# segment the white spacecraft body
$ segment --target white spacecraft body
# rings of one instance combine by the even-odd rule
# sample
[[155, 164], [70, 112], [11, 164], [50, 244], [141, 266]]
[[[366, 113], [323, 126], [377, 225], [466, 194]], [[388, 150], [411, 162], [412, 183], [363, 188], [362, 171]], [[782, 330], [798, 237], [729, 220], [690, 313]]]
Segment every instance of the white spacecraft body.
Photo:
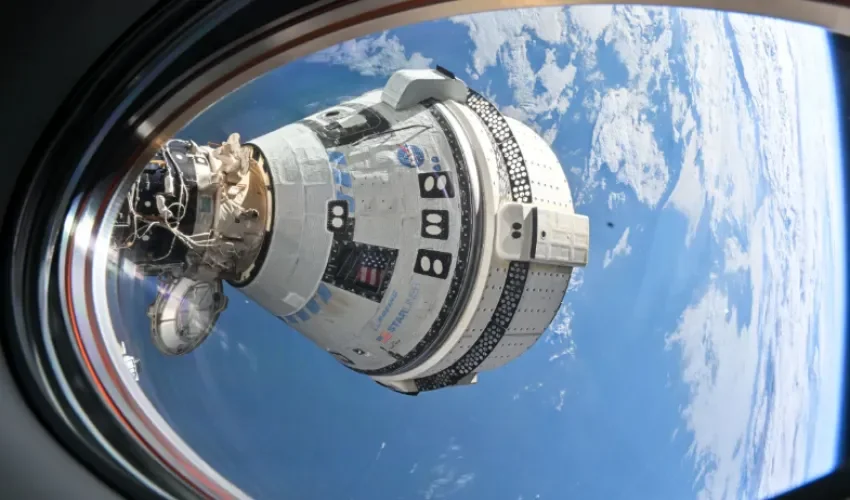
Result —
[[[449, 72], [438, 70], [401, 70], [392, 75], [386, 86], [241, 144], [234, 137], [217, 149], [185, 143], [186, 155], [165, 152], [167, 161], [183, 155], [181, 182], [199, 193], [184, 200], [196, 209], [181, 239], [189, 248], [183, 268], [167, 275], [161, 295], [149, 311], [154, 339], [164, 352], [183, 353], [202, 342], [227, 302], [219, 285], [222, 278], [352, 369], [396, 391], [409, 394], [476, 382], [478, 372], [494, 369], [521, 355], [537, 341], [559, 310], [573, 267], [588, 263], [589, 220], [575, 212], [564, 170], [548, 144], [528, 126], [506, 116]], [[160, 215], [174, 218], [165, 201], [157, 200]]]

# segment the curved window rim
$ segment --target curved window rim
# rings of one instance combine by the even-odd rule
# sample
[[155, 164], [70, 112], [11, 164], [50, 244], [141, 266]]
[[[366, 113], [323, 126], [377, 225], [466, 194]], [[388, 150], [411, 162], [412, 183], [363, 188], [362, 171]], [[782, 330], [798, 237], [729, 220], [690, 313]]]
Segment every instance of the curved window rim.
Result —
[[[107, 312], [105, 279], [110, 262], [105, 247], [88, 243], [101, 241], [119, 207], [112, 193], [124, 191], [159, 144], [225, 95], [273, 69], [343, 41], [403, 25], [490, 10], [571, 5], [609, 4], [601, 1], [500, 0], [496, 6], [488, 0], [363, 0], [355, 2], [320, 1], [297, 9], [289, 2], [218, 1], [186, 18], [187, 2], [160, 15], [185, 17], [180, 22], [186, 30], [154, 48], [155, 56], [135, 68], [131, 76], [114, 74], [119, 66], [106, 59], [103, 74], [125, 83], [107, 98], [78, 88], [86, 97], [74, 105], [78, 115], [58, 116], [48, 129], [54, 134], [38, 143], [50, 146], [31, 156], [24, 170], [35, 174], [18, 185], [16, 192], [26, 194], [10, 217], [17, 216], [11, 248], [41, 248], [44, 252], [24, 252], [6, 257], [11, 270], [12, 297], [19, 297], [10, 314], [18, 332], [15, 345], [22, 351], [24, 369], [41, 394], [41, 410], [64, 416], [50, 419], [54, 426], [67, 426], [70, 435], [88, 434], [90, 447], [106, 450], [116, 464], [149, 488], [171, 490], [169, 483], [153, 485], [145, 479], [158, 470], [192, 486], [192, 491], [211, 498], [247, 498], [246, 494], [210, 467], [171, 430], [125, 369], [119, 344], [104, 341], [115, 337], [112, 323], [97, 321]], [[660, 6], [716, 9], [774, 17], [816, 25], [850, 37], [850, 7], [825, 2], [740, 0], [684, 0], [655, 2]], [[238, 37], [217, 48], [201, 50], [211, 31], [230, 25], [236, 19], [275, 19]], [[82, 374], [99, 402], [74, 394], [66, 380], [73, 374]], [[37, 191], [58, 171], [69, 172], [62, 192]], [[130, 35], [131, 42], [112, 51], [115, 58], [127, 57], [140, 48], [131, 38], [146, 35], [144, 25]], [[94, 423], [91, 414], [111, 411], [118, 437]], [[126, 443], [142, 444], [147, 459], [140, 462], [127, 460]], [[100, 101], [113, 108], [87, 117], [80, 116], [79, 110]], [[187, 67], [180, 67], [181, 57], [193, 50], [204, 54]], [[57, 329], [67, 329], [67, 346], [57, 341]], [[25, 290], [38, 295], [38, 301], [20, 301]], [[60, 347], [72, 347], [76, 355], [70, 357], [60, 352]], [[31, 227], [46, 227], [45, 235], [29, 231]], [[75, 120], [89, 125], [82, 129], [68, 125]], [[98, 161], [107, 158], [122, 158], [117, 169], [114, 162]], [[93, 131], [81, 139], [77, 130]], [[643, 4], [627, 0], [619, 4]]]

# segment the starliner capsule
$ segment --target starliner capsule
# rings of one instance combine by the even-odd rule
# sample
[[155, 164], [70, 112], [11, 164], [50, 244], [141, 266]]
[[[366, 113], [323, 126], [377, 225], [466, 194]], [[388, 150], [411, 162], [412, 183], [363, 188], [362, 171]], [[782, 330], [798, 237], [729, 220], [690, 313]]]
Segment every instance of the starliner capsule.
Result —
[[559, 161], [546, 141], [529, 127], [500, 113], [494, 105], [444, 68], [400, 71], [392, 75], [385, 86], [243, 143], [235, 132], [224, 144], [199, 145], [178, 139], [167, 141], [131, 188], [113, 231], [113, 246], [148, 276], [159, 276], [158, 298], [148, 309], [153, 343], [165, 354], [185, 354], [205, 340], [228, 302], [221, 282], [227, 282], [350, 368], [397, 392], [409, 394], [476, 382], [478, 373], [499, 367], [524, 353], [539, 339], [560, 308], [573, 268], [588, 263], [589, 218], [575, 213], [569, 186]]

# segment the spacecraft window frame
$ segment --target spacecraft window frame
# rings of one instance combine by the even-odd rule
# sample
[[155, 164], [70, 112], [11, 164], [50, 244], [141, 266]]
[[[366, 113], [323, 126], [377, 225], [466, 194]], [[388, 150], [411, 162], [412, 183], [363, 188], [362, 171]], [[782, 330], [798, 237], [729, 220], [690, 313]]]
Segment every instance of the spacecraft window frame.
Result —
[[[152, 137], [154, 133], [162, 133], [167, 135], [168, 131], [176, 128], [175, 122], [179, 122], [181, 118], [192, 114], [199, 109], [213, 101], [216, 93], [224, 93], [223, 87], [235, 88], [237, 80], [247, 81], [251, 76], [249, 73], [261, 71], [262, 67], [271, 64], [275, 64], [274, 57], [264, 58], [254, 62], [254, 66], [243, 66], [239, 69], [248, 68], [237, 76], [226, 73], [233, 70], [234, 62], [242, 64], [248, 55], [245, 49], [246, 54], [234, 50], [227, 55], [236, 61], [224, 58], [216, 59], [217, 64], [213, 69], [209, 69], [209, 74], [204, 74], [199, 77], [200, 71], [193, 67], [191, 71], [183, 71], [188, 75], [185, 80], [175, 80], [175, 86], [181, 87], [171, 95], [163, 97], [157, 96], [156, 108], [152, 111], [145, 109], [138, 115], [133, 115], [133, 120], [129, 122], [129, 128], [137, 127], [137, 133], [140, 141]], [[370, 18], [366, 16], [366, 21], [353, 27], [347, 26], [337, 31], [329, 30], [321, 36], [308, 30], [304, 40], [299, 40], [305, 43], [298, 45], [298, 51], [314, 51], [317, 47], [330, 45], [332, 38], [340, 39], [353, 37], [353, 33], [361, 33], [367, 31], [374, 31], [374, 24], [370, 22]], [[769, 9], [764, 2], [758, 6], [755, 2], [747, 1], [735, 9], [766, 11], [770, 10], [775, 14], [780, 12], [782, 8], [788, 8], [786, 1], [775, 2], [780, 6]], [[831, 19], [825, 19], [821, 21], [834, 28], [839, 27], [839, 31], [850, 32], [850, 28], [845, 24], [846, 20], [842, 15], [833, 15]], [[442, 17], [446, 11], [446, 6], [423, 7], [417, 15], [426, 17], [438, 15]], [[799, 18], [814, 19], [816, 16], [815, 12], [823, 14], [825, 7], [812, 8], [807, 5], [809, 13], [801, 11], [795, 15]], [[380, 19], [380, 22], [388, 24], [398, 23], [402, 16], [411, 16], [406, 12], [396, 12]], [[318, 34], [320, 30], [320, 22], [328, 17], [332, 17], [350, 5], [339, 9], [328, 9], [331, 13], [327, 16], [316, 16], [322, 18], [311, 27]], [[275, 53], [278, 60], [293, 57], [292, 50], [281, 50]], [[452, 13], [458, 13], [457, 10], [470, 9], [480, 10], [480, 5], [473, 7], [468, 2], [465, 7], [451, 8]], [[57, 197], [57, 205], [68, 204], [67, 197]], [[70, 184], [76, 184], [78, 180], [75, 176], [72, 182], [68, 182], [69, 190], [77, 188]], [[283, 37], [283, 42], [279, 37], [275, 42], [279, 44], [287, 41], [289, 37]], [[97, 369], [102, 368], [102, 359], [97, 359]], [[44, 156], [45, 162], [55, 155], [51, 153]], [[85, 168], [88, 160], [80, 162], [80, 169]], [[108, 388], [111, 394], [117, 392], [111, 384]], [[266, 33], [264, 35], [270, 38], [278, 33]], [[356, 4], [352, 9], [367, 9]], [[192, 96], [191, 102], [186, 105], [187, 96]], [[110, 102], [106, 97], [112, 98], [112, 95], [102, 97], [105, 101]], [[273, 44], [267, 44], [263, 49], [267, 49]], [[120, 141], [109, 141], [114, 145]], [[100, 74], [100, 72], [92, 71], [91, 74]], [[52, 201], [49, 208], [55, 208]], [[231, 80], [219, 76], [223, 74]], [[200, 95], [200, 98], [195, 99], [195, 94]], [[138, 423], [135, 415], [133, 423]], [[20, 237], [26, 241], [28, 237]], [[274, 23], [281, 23], [277, 19]], [[200, 81], [193, 80], [189, 78], [195, 78]], [[227, 48], [232, 51], [232, 46]], [[90, 171], [85, 173], [90, 176]], [[51, 241], [50, 246], [55, 246]], [[113, 127], [110, 123], [107, 127]], [[114, 150], [118, 146], [112, 146]], [[105, 376], [103, 380], [109, 380]], [[92, 154], [96, 159], [97, 155]], [[703, 4], [708, 5], [708, 1]], [[219, 80], [214, 80], [218, 76]], [[97, 154], [102, 154], [100, 150]]]

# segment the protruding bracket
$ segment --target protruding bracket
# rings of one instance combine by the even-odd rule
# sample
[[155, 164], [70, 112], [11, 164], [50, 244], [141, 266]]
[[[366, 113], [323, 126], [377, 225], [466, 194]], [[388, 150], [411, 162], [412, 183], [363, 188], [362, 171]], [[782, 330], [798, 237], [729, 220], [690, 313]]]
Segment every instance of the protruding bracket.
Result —
[[439, 101], [452, 100], [459, 102], [466, 102], [468, 88], [462, 81], [456, 78], [449, 78], [446, 74], [430, 69], [420, 69], [418, 70], [399, 70], [392, 75], [385, 86], [382, 93], [382, 101], [398, 111], [408, 108], [429, 99], [434, 99]]
[[506, 260], [536, 262], [567, 266], [584, 266], [588, 263], [589, 245], [589, 220], [587, 216], [576, 214], [556, 207], [517, 203], [505, 203], [497, 212], [496, 250], [499, 257]]

